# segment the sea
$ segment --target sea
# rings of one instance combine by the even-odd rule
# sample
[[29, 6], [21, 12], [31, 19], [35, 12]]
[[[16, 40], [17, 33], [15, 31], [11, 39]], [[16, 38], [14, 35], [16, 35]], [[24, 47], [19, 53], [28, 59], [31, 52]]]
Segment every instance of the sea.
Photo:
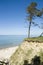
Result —
[[20, 45], [23, 41], [25, 37], [26, 38], [28, 36], [24, 35], [0, 35], [0, 49], [5, 48], [16, 46]]

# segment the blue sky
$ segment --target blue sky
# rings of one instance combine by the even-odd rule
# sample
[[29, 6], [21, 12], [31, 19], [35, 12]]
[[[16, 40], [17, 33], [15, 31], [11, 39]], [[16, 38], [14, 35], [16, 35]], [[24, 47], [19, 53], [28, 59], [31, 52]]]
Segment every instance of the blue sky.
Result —
[[[43, 8], [43, 0], [0, 0], [0, 35], [27, 35], [28, 33], [28, 27], [27, 29], [28, 25], [27, 27], [28, 24], [26, 19], [27, 13], [26, 14], [26, 9], [29, 4], [34, 1], [38, 3], [37, 9], [38, 7], [39, 9]], [[33, 35], [39, 35], [43, 30], [42, 30], [37, 27], [34, 27], [34, 25], [31, 29], [31, 35], [35, 34]], [[39, 18], [41, 19], [38, 18], [34, 20], [35, 22], [40, 24], [41, 22], [42, 20], [43, 22], [43, 19]]]

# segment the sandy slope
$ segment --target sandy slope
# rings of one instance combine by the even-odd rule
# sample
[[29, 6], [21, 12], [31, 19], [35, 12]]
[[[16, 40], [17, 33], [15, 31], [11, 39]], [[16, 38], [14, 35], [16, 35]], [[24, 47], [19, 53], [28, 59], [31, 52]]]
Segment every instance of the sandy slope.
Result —
[[6, 59], [9, 59], [11, 55], [15, 52], [18, 47], [17, 45], [16, 47], [12, 47], [3, 49], [0, 49], [0, 60], [8, 58]]
[[35, 55], [40, 56], [41, 61], [43, 62], [43, 43], [35, 42], [29, 42], [25, 41], [21, 43], [21, 44], [15, 53], [11, 56], [10, 60], [10, 64], [13, 65], [23, 65], [24, 61], [24, 60], [28, 60], [29, 63], [31, 63], [32, 57], [33, 59]]

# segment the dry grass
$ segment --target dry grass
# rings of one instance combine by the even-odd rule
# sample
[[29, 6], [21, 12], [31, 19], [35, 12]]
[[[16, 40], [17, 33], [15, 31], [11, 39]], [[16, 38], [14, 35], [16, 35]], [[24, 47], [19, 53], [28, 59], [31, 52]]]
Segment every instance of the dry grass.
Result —
[[30, 42], [43, 42], [43, 36], [39, 37], [38, 37], [26, 38], [23, 40]]

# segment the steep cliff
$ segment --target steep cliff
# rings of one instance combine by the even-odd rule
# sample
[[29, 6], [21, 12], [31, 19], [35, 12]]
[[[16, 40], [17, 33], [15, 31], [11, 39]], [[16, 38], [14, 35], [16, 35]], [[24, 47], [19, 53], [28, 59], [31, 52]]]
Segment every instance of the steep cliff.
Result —
[[38, 42], [32, 42], [24, 41], [24, 43], [23, 41], [21, 45], [19, 45], [19, 46], [15, 53], [12, 53], [14, 54], [10, 57], [10, 61], [11, 65], [23, 65], [24, 61], [24, 60], [28, 60], [30, 64], [32, 58], [36, 55], [37, 55], [41, 57], [41, 61], [43, 61], [43, 41], [42, 43]]

